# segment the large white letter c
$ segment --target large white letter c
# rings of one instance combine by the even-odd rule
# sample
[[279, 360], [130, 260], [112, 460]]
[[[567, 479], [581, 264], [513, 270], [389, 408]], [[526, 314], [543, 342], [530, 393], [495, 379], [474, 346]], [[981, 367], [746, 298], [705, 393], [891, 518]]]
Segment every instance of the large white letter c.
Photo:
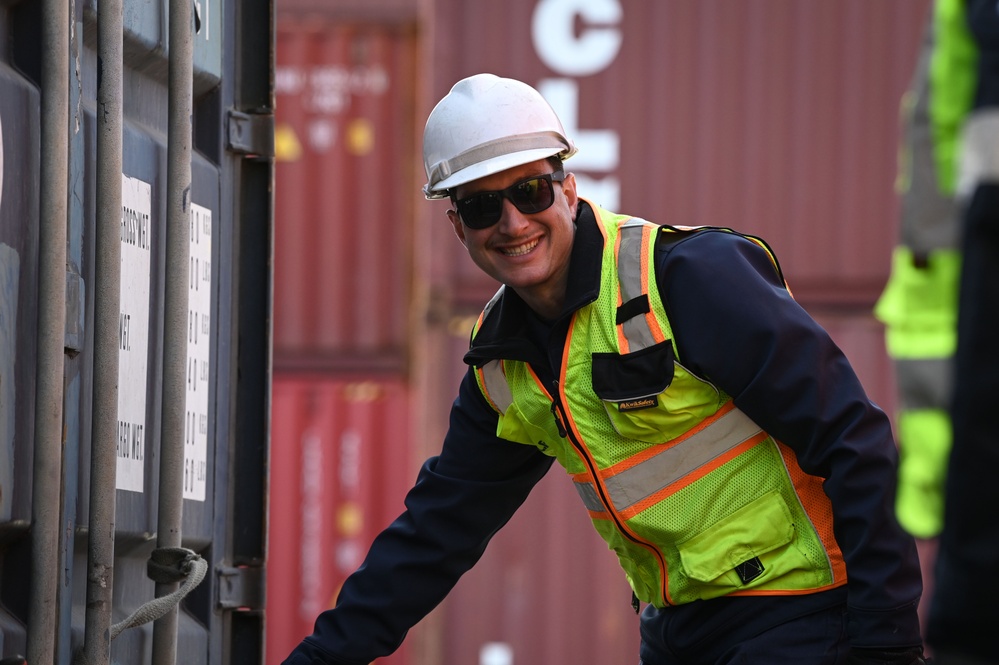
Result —
[[[593, 74], [607, 67], [616, 57], [622, 42], [621, 30], [616, 25], [621, 24], [622, 10], [619, 0], [540, 0], [535, 9], [532, 21], [532, 38], [535, 49], [542, 61], [555, 72], [570, 76], [581, 76]], [[575, 33], [575, 17], [581, 17], [586, 26], [577, 37]], [[592, 27], [598, 23], [606, 27]]]

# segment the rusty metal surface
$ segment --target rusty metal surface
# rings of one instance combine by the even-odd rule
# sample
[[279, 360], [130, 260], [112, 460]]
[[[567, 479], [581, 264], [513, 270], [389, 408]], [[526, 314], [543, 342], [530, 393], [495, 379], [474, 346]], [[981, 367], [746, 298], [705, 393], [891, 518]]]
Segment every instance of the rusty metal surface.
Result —
[[[331, 378], [280, 374], [274, 379], [271, 436], [271, 482], [267, 576], [267, 663], [279, 663], [301, 639], [312, 632], [313, 622], [321, 610], [332, 607], [343, 579], [359, 565], [375, 535], [403, 510], [402, 499], [415, 478], [418, 463], [412, 456], [413, 443], [408, 424], [411, 394], [401, 381], [363, 376]], [[386, 665], [407, 663], [408, 647], [404, 645], [399, 652], [383, 661]]]
[[278, 24], [276, 82], [276, 147], [274, 321], [275, 362], [279, 366], [401, 366], [404, 357], [412, 280], [410, 250], [414, 198], [402, 183], [411, 183], [414, 148], [414, 42], [411, 29], [385, 24], [347, 24], [316, 17], [301, 20], [281, 19]]

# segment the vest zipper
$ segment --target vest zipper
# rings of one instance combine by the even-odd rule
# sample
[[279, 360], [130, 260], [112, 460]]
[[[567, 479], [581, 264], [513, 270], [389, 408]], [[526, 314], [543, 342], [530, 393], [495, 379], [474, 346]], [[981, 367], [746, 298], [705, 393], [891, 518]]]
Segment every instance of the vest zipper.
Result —
[[[666, 563], [663, 554], [652, 544], [636, 537], [627, 529], [614, 508], [602, 485], [598, 480], [599, 476], [597, 467], [585, 448], [575, 437], [570, 434], [564, 424], [568, 421], [568, 416], [561, 401], [559, 384], [558, 380], [553, 380], [552, 385], [552, 403], [551, 410], [561, 437], [568, 439], [586, 465], [594, 481], [594, 486], [602, 503], [617, 527], [617, 531], [636, 544], [649, 550], [654, 554], [659, 563], [662, 577], [662, 586], [661, 591], [663, 602], [671, 606], [667, 592], [668, 583]], [[634, 601], [632, 606], [638, 614], [639, 609]]]
[[561, 405], [558, 381], [556, 379], [553, 383], [553, 389], [551, 410], [555, 423], [557, 427], [558, 433], [561, 438], [567, 438], [568, 434], [567, 430], [563, 424], [562, 415], [559, 408]]

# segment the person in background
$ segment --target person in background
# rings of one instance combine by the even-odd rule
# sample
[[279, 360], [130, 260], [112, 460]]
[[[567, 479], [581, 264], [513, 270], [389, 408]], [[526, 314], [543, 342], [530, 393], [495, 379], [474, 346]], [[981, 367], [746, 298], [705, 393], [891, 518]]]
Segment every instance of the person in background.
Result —
[[994, 632], [999, 619], [999, 485], [992, 474], [999, 464], [999, 425], [995, 418], [995, 396], [999, 387], [999, 346], [995, 343], [999, 322], [999, 4], [994, 0], [937, 0], [934, 6], [935, 51], [930, 84], [940, 91], [933, 127], [934, 134], [961, 146], [951, 153], [950, 168], [962, 221], [962, 235], [953, 395], [951, 405], [953, 442], [947, 467], [943, 522], [934, 570], [934, 592], [931, 599], [926, 634], [938, 665], [992, 665], [999, 662]]
[[893, 510], [898, 457], [888, 418], [868, 397], [848, 361], [823, 329], [792, 299], [774, 253], [763, 240], [723, 228], [671, 226], [609, 211], [579, 195], [574, 175], [562, 165], [577, 151], [554, 112], [537, 91], [520, 81], [481, 73], [459, 81], [432, 111], [424, 132], [425, 196], [452, 202], [447, 218], [476, 265], [502, 285], [472, 329], [466, 373], [457, 392], [441, 453], [426, 461], [406, 499], [406, 511], [376, 538], [360, 568], [346, 580], [336, 602], [284, 662], [290, 665], [364, 665], [397, 649], [409, 629], [441, 602], [555, 461], [565, 469], [599, 535], [616, 554], [640, 612], [641, 665], [760, 663], [904, 665], [924, 662], [917, 610], [922, 585], [914, 539], [900, 528]]
[[890, 278], [873, 312], [885, 325], [886, 350], [894, 363], [899, 402], [896, 418], [900, 456], [896, 511], [899, 522], [910, 534], [928, 541], [937, 538], [942, 527], [944, 482], [952, 437], [949, 409], [953, 387], [953, 358], [956, 342], [958, 280], [960, 271], [959, 224], [955, 198], [955, 156], [958, 142], [955, 131], [941, 131], [941, 116], [953, 115], [948, 103], [953, 98], [939, 83], [942, 51], [934, 48], [934, 21], [930, 19], [911, 87], [902, 100], [903, 133], [897, 184], [901, 194], [900, 238], [893, 252]]

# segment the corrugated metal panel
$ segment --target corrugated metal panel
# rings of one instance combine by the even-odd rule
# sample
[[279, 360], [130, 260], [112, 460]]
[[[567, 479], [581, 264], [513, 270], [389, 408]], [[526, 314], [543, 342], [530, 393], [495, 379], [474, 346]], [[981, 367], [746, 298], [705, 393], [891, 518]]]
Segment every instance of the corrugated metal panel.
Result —
[[354, 22], [359, 20], [374, 21], [382, 23], [391, 23], [410, 22], [416, 19], [418, 12], [418, 0], [337, 0], [333, 2], [326, 0], [280, 0], [278, 11], [284, 16], [293, 16], [320, 15], [326, 18], [333, 18], [341, 21]]
[[[26, 652], [27, 638], [24, 619], [28, 616], [29, 577], [26, 573], [31, 557], [31, 539], [29, 535], [32, 513], [32, 477], [34, 429], [35, 373], [38, 343], [37, 319], [38, 313], [39, 181], [35, 178], [20, 176], [38, 172], [40, 161], [39, 92], [31, 82], [0, 61], [0, 544], [0, 554], [9, 570], [22, 571], [18, 574], [4, 574], [0, 583], [3, 604], [0, 608], [0, 657]], [[1, 17], [0, 27], [6, 27]]]
[[413, 167], [415, 95], [413, 27], [383, 24], [341, 24], [326, 17], [305, 19], [280, 19], [277, 38], [276, 109], [276, 152], [274, 318], [275, 361], [279, 368], [305, 362], [312, 366], [400, 366], [404, 363], [412, 281], [410, 249], [415, 192]]
[[[484, 70], [515, 77], [536, 85], [553, 78], [571, 94], [560, 96], [563, 115], [577, 115], [574, 130], [582, 152], [568, 163], [571, 169], [618, 188], [588, 190], [606, 204], [619, 198], [621, 211], [668, 223], [724, 225], [763, 235], [774, 245], [803, 302], [872, 302], [887, 277], [890, 250], [896, 239], [897, 204], [893, 190], [898, 142], [898, 109], [901, 96], [910, 80], [929, 2], [925, 0], [810, 2], [806, 0], [684, 0], [632, 2], [555, 3], [535, 0], [489, 3], [437, 0], [434, 6], [435, 31], [448, 37], [434, 42], [434, 81], [429, 98], [437, 101], [458, 78]], [[492, 288], [467, 260], [458, 260], [455, 277], [468, 290], [470, 280], [486, 293]], [[621, 38], [619, 50], [600, 61], [590, 40], [608, 36]], [[619, 140], [619, 151], [599, 150], [592, 141], [595, 131], [608, 131]], [[592, 168], [584, 160], [605, 157], [609, 165]], [[541, 8], [549, 11], [541, 25], [531, 26]], [[581, 60], [593, 65], [582, 74], [573, 71]], [[442, 240], [449, 232], [435, 227]]]
[[[177, 613], [176, 660], [187, 664], [262, 661], [262, 580], [266, 439], [251, 427], [266, 420], [269, 331], [269, 275], [265, 261], [257, 268], [248, 257], [270, 256], [272, 168], [270, 161], [223, 152], [227, 110], [254, 110], [265, 127], [271, 99], [273, 25], [268, 2], [200, 3], [200, 24], [191, 36], [196, 125], [185, 203], [191, 206], [191, 261], [178, 261], [180, 274], [166, 272], [168, 103], [167, 2], [123, 1], [125, 60], [98, 59], [96, 10], [111, 10], [92, 1], [77, 3], [67, 25], [35, 3], [0, 2], [0, 314], [0, 620], [0, 658], [26, 653], [25, 634], [50, 638], [45, 662], [68, 665], [96, 622], [98, 638], [85, 645], [101, 652], [101, 623], [118, 622], [155, 597], [155, 585], [146, 572], [150, 553], [167, 529], [211, 565], [205, 580], [185, 598]], [[66, 284], [66, 330], [42, 331], [66, 338], [47, 359], [38, 343], [40, 276], [40, 177], [50, 162], [65, 170], [66, 213], [66, 245], [54, 289]], [[183, 447], [183, 514], [168, 525], [157, 503], [167, 494], [160, 486], [166, 412], [188, 416], [191, 427], [171, 442]], [[171, 278], [188, 290], [188, 319], [186, 363], [165, 362], [165, 291]], [[117, 289], [120, 276], [118, 322], [118, 362], [109, 369], [95, 357], [96, 301]], [[49, 86], [67, 86], [66, 153], [40, 148], [40, 99], [60, 99]], [[122, 632], [110, 645], [110, 660], [140, 665], [153, 661], [152, 622]], [[103, 179], [97, 168], [98, 118], [122, 118], [120, 143], [122, 172]], [[112, 245], [121, 229], [120, 275], [98, 270], [98, 227], [110, 225]], [[41, 35], [57, 37], [62, 29], [66, 42], [65, 83], [41, 74], [43, 55], [60, 52]], [[36, 403], [36, 375], [47, 362], [58, 367], [54, 403]], [[35, 428], [35, 411], [62, 414], [61, 438], [51, 443]], [[119, 79], [121, 108], [98, 107], [98, 82]], [[109, 476], [92, 474], [91, 452], [117, 444]], [[187, 380], [186, 402], [163, 404], [165, 377]], [[122, 194], [121, 211], [98, 220], [97, 200]], [[241, 595], [225, 588], [220, 570], [242, 566]], [[55, 512], [56, 543], [30, 542], [29, 532], [42, 533]], [[100, 541], [113, 559], [88, 563], [88, 548]], [[54, 577], [53, 589], [41, 588], [26, 573], [33, 568]], [[57, 470], [41, 479], [31, 468], [42, 455]], [[111, 520], [88, 523], [101, 504]], [[99, 376], [118, 390], [98, 394]], [[110, 429], [119, 435], [96, 440], [97, 432]], [[48, 16], [58, 25], [42, 29]], [[257, 549], [242, 546], [256, 537]]]
[[[165, 253], [166, 181], [164, 168], [167, 147], [162, 134], [154, 134], [128, 118], [123, 131], [123, 172], [133, 181], [148, 184], [150, 259], [145, 273], [123, 269], [124, 280], [133, 279], [137, 285], [125, 285], [124, 293], [140, 291], [139, 280], [150, 280], [144, 310], [130, 308], [143, 300], [122, 296], [120, 310], [131, 318], [133, 331], [145, 333], [144, 341], [135, 336], [127, 343], [133, 363], [147, 364], [146, 374], [131, 372], [119, 386], [119, 394], [144, 395], [138, 400], [118, 400], [119, 433], [125, 422], [144, 431], [138, 438], [142, 449], [132, 453], [119, 450], [114, 512], [116, 542], [130, 544], [116, 550], [113, 609], [115, 622], [124, 618], [155, 596], [155, 585], [146, 573], [146, 562], [156, 545], [157, 521], [159, 489], [159, 451], [162, 443], [163, 313], [166, 280]], [[218, 339], [230, 329], [230, 316], [220, 315], [218, 305], [221, 266], [232, 265], [218, 258], [233, 231], [220, 214], [220, 175], [218, 166], [195, 154], [192, 159], [192, 202], [206, 211], [199, 224], [207, 224], [209, 239], [206, 269], [198, 269], [196, 283], [211, 294], [201, 303], [210, 326], [199, 330], [208, 334], [189, 348], [189, 361], [198, 356], [196, 386], [210, 395], [188, 414], [197, 421], [197, 431], [185, 445], [185, 465], [204, 464], [184, 480], [183, 545], [208, 559], [219, 526], [213, 519], [223, 504], [215, 501], [228, 495], [226, 484], [228, 469], [218, 470], [217, 463], [229, 454], [229, 422], [217, 418], [218, 408], [235, 396], [217, 379], [229, 363], [228, 354], [220, 354]], [[210, 631], [203, 625], [213, 615], [214, 603], [208, 586], [187, 598], [187, 611], [179, 615], [178, 657], [193, 662], [207, 662], [222, 655], [209, 649]], [[90, 517], [91, 468], [90, 389], [81, 396], [69, 391], [66, 409], [85, 411], [79, 420], [85, 431], [66, 434], [84, 462], [76, 470], [80, 476], [66, 481], [80, 492], [73, 500], [75, 524], [86, 525]], [[151, 660], [152, 623], [122, 633], [111, 647], [116, 659], [128, 653], [140, 659]], [[73, 227], [84, 247], [92, 245], [96, 236], [95, 207], [89, 193], [79, 211], [82, 227]], [[85, 113], [80, 146], [85, 146], [83, 164], [94, 164], [97, 126], [93, 106]], [[83, 542], [73, 552], [76, 579], [87, 579], [88, 550]], [[79, 263], [84, 284], [97, 284], [96, 267], [88, 255]], [[69, 371], [90, 378], [92, 358], [85, 356], [82, 365], [68, 363]], [[92, 298], [87, 307], [88, 332], [93, 330], [94, 305]], [[165, 89], [145, 91], [146, 96], [166, 100]], [[85, 595], [80, 592], [74, 602], [84, 608]], [[123, 208], [135, 205], [128, 197], [123, 197]], [[139, 412], [129, 410], [128, 403], [141, 405]], [[260, 487], [256, 499], [262, 504], [264, 497]], [[146, 328], [135, 325], [145, 316]]]
[[[403, 511], [403, 497], [415, 479], [419, 460], [412, 460], [412, 433], [409, 425], [410, 397], [407, 387], [400, 381], [366, 377], [347, 378], [301, 377], [279, 373], [273, 381], [271, 483], [267, 588], [267, 663], [279, 663], [311, 629], [319, 612], [332, 606], [344, 578], [358, 566], [375, 535]], [[399, 664], [408, 662], [406, 646], [383, 662]]]

